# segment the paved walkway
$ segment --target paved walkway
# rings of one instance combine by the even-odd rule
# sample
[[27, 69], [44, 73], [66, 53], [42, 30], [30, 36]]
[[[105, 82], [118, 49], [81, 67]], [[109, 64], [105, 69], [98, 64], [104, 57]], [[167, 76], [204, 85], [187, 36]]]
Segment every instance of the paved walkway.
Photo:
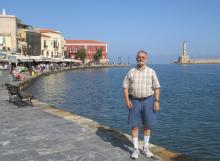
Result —
[[[123, 135], [115, 135], [114, 131], [102, 127], [92, 128], [88, 126], [81, 125], [80, 123], [65, 119], [47, 112], [39, 106], [29, 107], [18, 107], [8, 102], [8, 95], [6, 89], [0, 85], [0, 161], [125, 161], [130, 160], [131, 142]], [[138, 161], [159, 161], [157, 158], [150, 159], [140, 155]]]

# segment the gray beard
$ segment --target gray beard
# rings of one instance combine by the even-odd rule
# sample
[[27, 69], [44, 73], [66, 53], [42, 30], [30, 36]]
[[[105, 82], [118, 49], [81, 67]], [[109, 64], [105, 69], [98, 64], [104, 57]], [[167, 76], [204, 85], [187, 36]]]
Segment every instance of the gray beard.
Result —
[[138, 66], [145, 65], [145, 62], [137, 62], [137, 64]]

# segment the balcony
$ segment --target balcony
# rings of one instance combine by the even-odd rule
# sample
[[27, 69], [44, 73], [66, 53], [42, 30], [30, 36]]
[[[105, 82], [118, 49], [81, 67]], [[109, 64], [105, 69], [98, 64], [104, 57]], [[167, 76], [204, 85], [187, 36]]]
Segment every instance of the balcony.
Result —
[[21, 42], [25, 41], [25, 38], [23, 37], [17, 37], [18, 42], [19, 41], [23, 41]]

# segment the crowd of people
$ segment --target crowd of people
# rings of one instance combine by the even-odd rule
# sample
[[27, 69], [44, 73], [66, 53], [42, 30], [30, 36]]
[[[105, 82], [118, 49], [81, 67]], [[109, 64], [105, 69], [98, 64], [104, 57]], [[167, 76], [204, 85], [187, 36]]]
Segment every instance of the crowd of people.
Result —
[[[85, 64], [73, 62], [34, 62], [20, 62], [16, 63], [0, 62], [0, 69], [9, 69], [10, 72], [9, 79], [13, 81], [17, 81], [21, 80], [22, 81], [28, 78], [42, 73], [45, 71], [53, 71], [57, 69], [66, 68], [70, 68], [74, 66], [82, 66], [80, 65], [87, 66], [91, 66], [92, 64]], [[96, 64], [93, 64], [94, 65], [96, 66]]]
[[65, 67], [71, 67], [72, 65], [73, 64], [61, 63], [46, 63], [32, 64], [18, 63], [17, 65], [12, 63], [10, 68], [11, 68], [10, 72], [13, 80], [24, 80], [29, 77], [32, 77], [39, 74], [43, 73], [45, 71], [52, 71], [56, 69], [59, 69]]
[[0, 69], [7, 69], [8, 67], [8, 63], [6, 62], [0, 62]]

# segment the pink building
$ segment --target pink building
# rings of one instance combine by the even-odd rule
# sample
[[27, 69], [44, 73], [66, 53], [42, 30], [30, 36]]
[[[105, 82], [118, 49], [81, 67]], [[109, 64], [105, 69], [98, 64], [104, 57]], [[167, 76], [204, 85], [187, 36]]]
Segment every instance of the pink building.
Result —
[[66, 57], [69, 58], [75, 59], [76, 54], [78, 50], [84, 48], [86, 52], [86, 56], [85, 63], [89, 63], [93, 61], [93, 57], [95, 53], [96, 53], [98, 49], [102, 49], [102, 59], [100, 59], [100, 63], [108, 63], [107, 48], [107, 44], [104, 42], [97, 41], [93, 40], [65, 40], [66, 42], [65, 47], [66, 53]]

